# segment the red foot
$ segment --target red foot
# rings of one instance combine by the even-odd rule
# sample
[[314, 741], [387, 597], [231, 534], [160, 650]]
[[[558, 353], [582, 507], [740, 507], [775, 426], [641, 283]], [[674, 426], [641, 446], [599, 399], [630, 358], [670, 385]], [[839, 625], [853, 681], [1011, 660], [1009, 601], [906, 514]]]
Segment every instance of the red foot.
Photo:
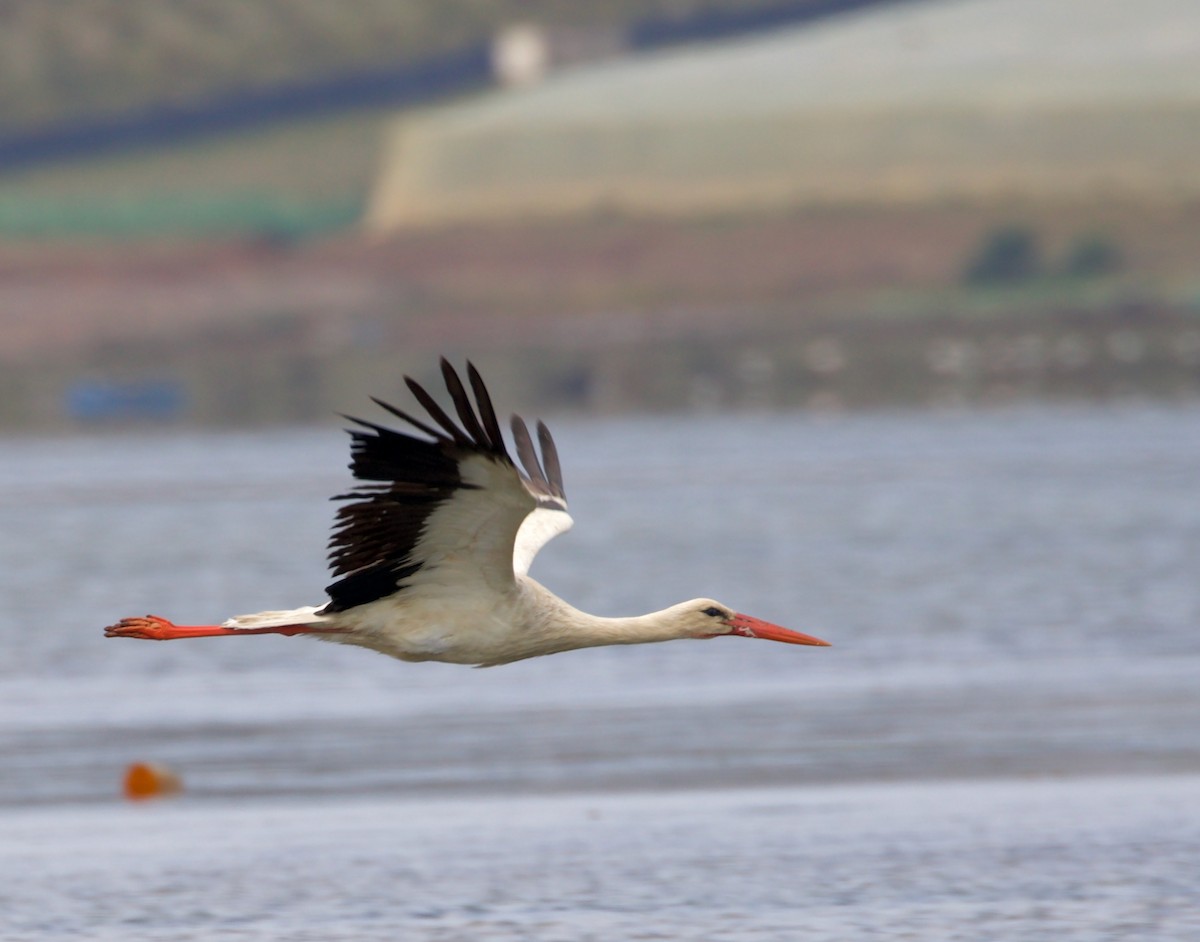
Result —
[[238, 635], [279, 634], [284, 635], [339, 633], [349, 630], [343, 627], [311, 625], [279, 625], [255, 628], [233, 628], [217, 625], [178, 625], [158, 616], [148, 616], [125, 618], [116, 624], [105, 628], [105, 637], [124, 637], [151, 640], [168, 640], [186, 638]]
[[105, 637], [123, 637], [150, 640], [168, 640], [179, 636], [173, 623], [163, 618], [151, 615], [141, 617], [134, 617], [124, 618], [119, 622], [105, 628]]

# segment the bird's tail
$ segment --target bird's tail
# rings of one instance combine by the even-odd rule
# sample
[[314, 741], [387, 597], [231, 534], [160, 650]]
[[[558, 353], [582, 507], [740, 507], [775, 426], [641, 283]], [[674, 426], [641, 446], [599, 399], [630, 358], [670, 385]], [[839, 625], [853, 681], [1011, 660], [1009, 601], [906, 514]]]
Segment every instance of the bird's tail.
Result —
[[223, 622], [222, 627], [233, 629], [256, 629], [294, 625], [316, 624], [325, 620], [319, 613], [319, 607], [307, 606], [298, 609], [279, 611], [266, 611], [257, 613], [235, 616]]

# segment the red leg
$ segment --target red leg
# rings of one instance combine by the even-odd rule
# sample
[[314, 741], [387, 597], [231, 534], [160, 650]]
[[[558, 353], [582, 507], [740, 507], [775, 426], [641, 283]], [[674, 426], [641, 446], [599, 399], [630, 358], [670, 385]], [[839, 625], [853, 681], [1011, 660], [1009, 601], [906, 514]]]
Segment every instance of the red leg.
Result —
[[105, 637], [124, 637], [151, 640], [162, 640], [229, 635], [263, 634], [272, 633], [290, 636], [307, 633], [336, 633], [346, 629], [308, 625], [287, 625], [247, 629], [237, 629], [214, 625], [185, 626], [175, 624], [158, 616], [149, 615], [142, 617], [129, 617], [105, 628]]

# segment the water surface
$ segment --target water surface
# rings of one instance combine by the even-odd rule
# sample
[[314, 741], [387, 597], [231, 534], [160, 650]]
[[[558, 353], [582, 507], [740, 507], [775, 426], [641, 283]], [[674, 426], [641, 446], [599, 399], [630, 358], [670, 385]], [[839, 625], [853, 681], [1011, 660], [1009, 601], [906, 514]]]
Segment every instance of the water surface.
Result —
[[[334, 430], [6, 441], [0, 455], [0, 575], [7, 604], [0, 618], [0, 871], [8, 938], [468, 939], [703, 938], [740, 940], [810, 938], [1194, 938], [1198, 919], [1190, 888], [1200, 863], [1200, 408], [1126, 406], [939, 415], [757, 416], [555, 422], [577, 528], [546, 548], [533, 574], [578, 606], [604, 614], [632, 614], [701, 594], [835, 642], [830, 650], [730, 639], [578, 652], [488, 670], [398, 663], [369, 652], [301, 639], [254, 637], [157, 644], [102, 639], [100, 627], [122, 615], [155, 612], [189, 623], [321, 601], [330, 495], [346, 487], [344, 435]], [[123, 765], [139, 758], [167, 762], [185, 778], [185, 796], [153, 807], [124, 807], [115, 795]]]

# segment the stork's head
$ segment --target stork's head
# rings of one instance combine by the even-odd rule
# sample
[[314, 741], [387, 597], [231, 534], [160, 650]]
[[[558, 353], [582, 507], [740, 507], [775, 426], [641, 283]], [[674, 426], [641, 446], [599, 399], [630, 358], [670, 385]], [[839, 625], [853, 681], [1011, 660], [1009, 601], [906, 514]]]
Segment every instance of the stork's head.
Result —
[[819, 646], [829, 646], [829, 642], [810, 635], [788, 629], [733, 610], [719, 602], [709, 599], [696, 599], [677, 607], [687, 628], [685, 636], [704, 639], [727, 635], [763, 639], [792, 644]]

